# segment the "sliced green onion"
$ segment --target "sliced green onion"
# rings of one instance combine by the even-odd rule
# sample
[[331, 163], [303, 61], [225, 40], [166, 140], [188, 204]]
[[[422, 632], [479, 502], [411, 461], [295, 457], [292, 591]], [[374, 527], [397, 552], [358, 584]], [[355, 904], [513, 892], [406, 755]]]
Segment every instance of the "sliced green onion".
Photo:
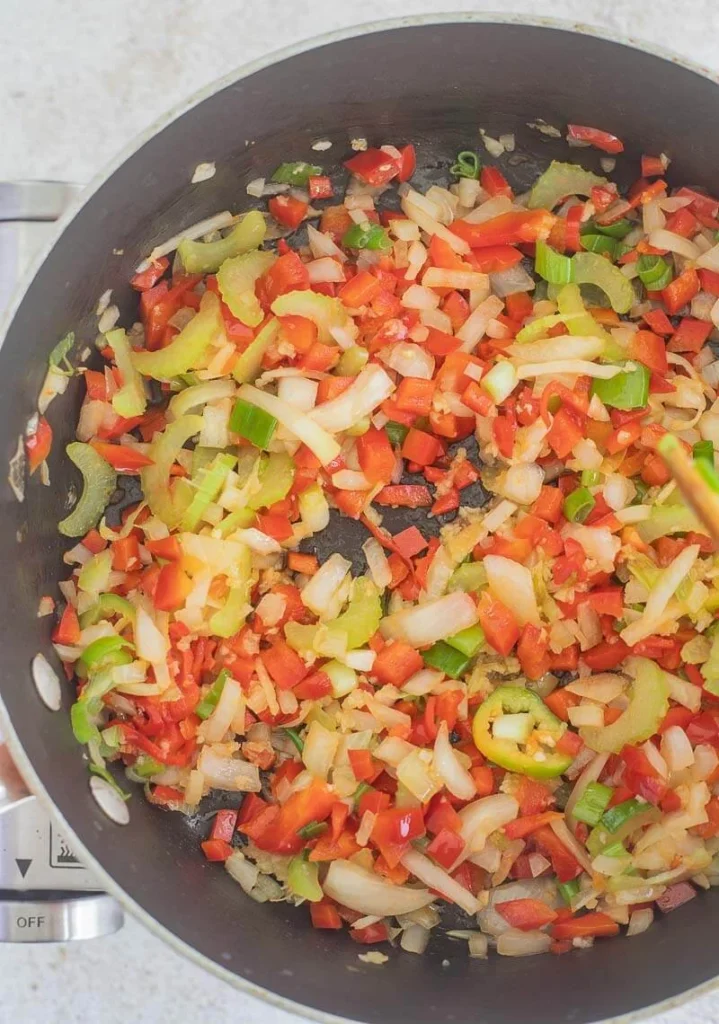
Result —
[[588, 251], [601, 254], [608, 254], [611, 259], [615, 259], [617, 254], [618, 246], [618, 241], [610, 236], [597, 233], [588, 233], [580, 236], [580, 241], [583, 248]]
[[573, 897], [578, 894], [580, 887], [579, 880], [576, 878], [566, 882], [557, 882], [557, 888], [561, 897], [566, 904], [569, 905]]
[[484, 644], [485, 640], [485, 634], [480, 625], [476, 625], [466, 628], [453, 636], [447, 638], [446, 643], [467, 657], [472, 658], [477, 654]]
[[568, 495], [565, 499], [563, 505], [564, 516], [571, 522], [576, 522], [581, 523], [585, 521], [592, 511], [595, 506], [595, 499], [586, 486], [580, 486]]
[[601, 481], [601, 473], [597, 470], [583, 470], [581, 474], [581, 484], [585, 487], [590, 487], [598, 485]]
[[591, 233], [596, 232], [606, 236], [618, 239], [622, 239], [631, 231], [636, 227], [636, 224], [627, 218], [622, 218], [612, 223], [605, 225], [601, 225], [591, 221], [586, 222], [586, 225], [579, 229], [581, 233]]
[[[75, 334], [71, 331], [62, 338], [53, 348], [48, 359], [49, 366], [69, 375], [74, 374], [74, 368], [70, 363], [67, 357], [69, 352], [75, 343]], [[61, 371], [61, 364], [63, 368]]]
[[373, 790], [373, 788], [368, 782], [361, 782], [351, 796], [355, 806], [358, 804], [364, 794]]
[[649, 393], [650, 373], [649, 369], [642, 364], [637, 364], [636, 369], [620, 373], [609, 379], [601, 379], [595, 378], [592, 385], [592, 394], [596, 394], [605, 405], [624, 410], [642, 408], [647, 405]]
[[313, 821], [297, 830], [297, 835], [305, 839], [312, 839], [322, 835], [327, 831], [328, 827], [326, 822]]
[[455, 679], [461, 678], [471, 659], [459, 650], [442, 641], [438, 641], [431, 647], [422, 653], [422, 657], [426, 665], [436, 669]]
[[692, 453], [694, 460], [704, 459], [710, 462], [713, 467], [714, 463], [714, 446], [712, 440], [701, 440], [693, 445]]
[[294, 745], [300, 754], [303, 752], [304, 746], [304, 742], [295, 728], [285, 728], [284, 730], [288, 737]]
[[536, 241], [535, 270], [538, 275], [551, 284], [564, 285], [571, 283], [574, 279], [574, 265], [571, 258], [559, 253], [547, 245], [543, 240]]
[[217, 705], [223, 690], [226, 681], [230, 674], [227, 669], [223, 669], [218, 676], [205, 696], [198, 704], [194, 712], [203, 720], [209, 718]]
[[712, 462], [705, 458], [700, 458], [695, 460], [694, 464], [698, 473], [714, 492], [719, 493], [719, 475]]
[[343, 247], [353, 249], [363, 249], [375, 251], [389, 249], [392, 245], [385, 229], [378, 224], [355, 224], [347, 230], [341, 240]]
[[603, 814], [601, 820], [601, 824], [608, 832], [613, 833], [617, 832], [632, 816], [645, 811], [648, 807], [647, 803], [641, 802], [634, 797], [606, 810]]
[[582, 795], [575, 805], [572, 811], [572, 817], [593, 827], [598, 825], [614, 793], [613, 789], [593, 780], [587, 786]]
[[238, 399], [235, 405], [230, 418], [230, 429], [260, 448], [267, 448], [275, 432], [278, 422], [276, 418], [264, 410], [242, 399]]
[[637, 270], [640, 279], [648, 291], [660, 291], [667, 287], [673, 278], [672, 270], [668, 262], [658, 255], [645, 255], [640, 256], [637, 262]]
[[312, 165], [304, 161], [284, 162], [274, 171], [271, 180], [278, 183], [287, 184], [300, 187], [307, 186], [309, 177], [322, 174], [322, 168], [316, 165]]
[[397, 447], [402, 445], [408, 433], [409, 429], [406, 425], [392, 421], [388, 421], [385, 425], [385, 431], [390, 442], [393, 446]]
[[473, 151], [462, 151], [457, 154], [456, 162], [450, 168], [450, 173], [457, 177], [462, 177], [478, 179], [480, 170], [480, 163], [477, 153]]

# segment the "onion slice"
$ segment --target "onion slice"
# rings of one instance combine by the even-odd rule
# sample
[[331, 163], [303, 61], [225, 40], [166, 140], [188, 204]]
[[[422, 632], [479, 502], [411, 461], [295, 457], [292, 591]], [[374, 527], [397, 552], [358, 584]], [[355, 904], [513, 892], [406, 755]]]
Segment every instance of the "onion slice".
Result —
[[376, 915], [380, 917], [411, 913], [431, 903], [434, 898], [428, 889], [396, 885], [383, 879], [373, 872], [367, 870], [356, 863], [344, 860], [331, 861], [323, 886], [326, 895], [352, 910], [365, 915]]

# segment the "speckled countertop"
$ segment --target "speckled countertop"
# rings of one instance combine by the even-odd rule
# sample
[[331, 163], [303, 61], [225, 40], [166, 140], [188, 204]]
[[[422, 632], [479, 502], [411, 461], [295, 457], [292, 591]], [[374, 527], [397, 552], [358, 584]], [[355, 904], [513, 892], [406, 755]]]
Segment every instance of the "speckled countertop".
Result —
[[[695, 0], [691, 5], [661, 0], [643, 6], [633, 0], [510, 0], [468, 3], [461, 0], [364, 0], [360, 3], [335, 0], [37, 0], [0, 0], [0, 98], [2, 105], [2, 143], [0, 147], [0, 179], [49, 178], [86, 182], [138, 133], [168, 109], [238, 65], [312, 35], [371, 20], [433, 11], [490, 10], [552, 16], [594, 25], [603, 30], [659, 44], [718, 70], [719, 5], [713, 0]], [[178, 956], [131, 919], [120, 933], [110, 938], [71, 946], [0, 946], [0, 1024], [76, 1024], [173, 1024], [194, 1019], [232, 1019], [248, 1024], [289, 1024], [300, 1020], [235, 991]], [[719, 992], [652, 1018], [652, 1024], [719, 1021]]]

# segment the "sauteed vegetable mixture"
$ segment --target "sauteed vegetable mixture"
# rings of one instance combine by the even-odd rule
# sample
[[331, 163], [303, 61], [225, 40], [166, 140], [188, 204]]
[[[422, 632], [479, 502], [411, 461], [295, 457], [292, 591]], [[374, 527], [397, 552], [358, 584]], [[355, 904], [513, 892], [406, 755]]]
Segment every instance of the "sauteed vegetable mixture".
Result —
[[[214, 218], [155, 250], [130, 282], [139, 296], [139, 321], [124, 330], [105, 309], [98, 343], [103, 369], [82, 369], [86, 394], [69, 457], [85, 479], [81, 496], [58, 528], [75, 539], [53, 644], [78, 692], [71, 723], [95, 773], [116, 785], [107, 763], [120, 764], [153, 804], [205, 820], [200, 855], [223, 866], [253, 899], [304, 902], [315, 928], [347, 929], [358, 943], [393, 942], [422, 953], [445, 905], [472, 956], [562, 953], [627, 928], [632, 936], [719, 879], [719, 560], [704, 529], [682, 500], [656, 447], [667, 431], [677, 435], [706, 479], [716, 485], [719, 365], [708, 343], [719, 322], [719, 201], [693, 188], [666, 184], [667, 157], [643, 156], [640, 176], [625, 196], [609, 178], [556, 160], [521, 196], [497, 165], [472, 151], [460, 153], [441, 187], [414, 189], [415, 148], [357, 144], [341, 186], [319, 166], [289, 161], [247, 188], [261, 208]], [[357, 520], [365, 543], [318, 561], [311, 541], [338, 516]], [[26, 438], [30, 468], [45, 471], [52, 431], [41, 415]], [[71, 337], [54, 350], [41, 409], [65, 386]], [[596, 129], [569, 125], [568, 141], [621, 154], [622, 141]], [[119, 478], [138, 476], [143, 498], [105, 520]], [[388, 507], [426, 511], [397, 533], [382, 524]], [[512, 137], [485, 147], [512, 151]]]

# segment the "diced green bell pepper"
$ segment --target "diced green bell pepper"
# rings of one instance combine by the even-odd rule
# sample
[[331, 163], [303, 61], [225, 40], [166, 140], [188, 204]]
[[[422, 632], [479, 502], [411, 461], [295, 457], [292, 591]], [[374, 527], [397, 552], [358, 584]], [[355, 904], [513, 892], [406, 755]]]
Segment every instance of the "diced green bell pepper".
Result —
[[219, 674], [211, 686], [209, 690], [196, 706], [195, 713], [203, 720], [208, 719], [216, 707], [225, 685], [226, 681], [230, 675], [229, 670], [223, 669]]
[[592, 385], [592, 394], [596, 394], [606, 406], [624, 410], [642, 408], [647, 405], [649, 392], [650, 372], [648, 368], [642, 364], [636, 364], [636, 369], [620, 373], [609, 379], [594, 379]]

